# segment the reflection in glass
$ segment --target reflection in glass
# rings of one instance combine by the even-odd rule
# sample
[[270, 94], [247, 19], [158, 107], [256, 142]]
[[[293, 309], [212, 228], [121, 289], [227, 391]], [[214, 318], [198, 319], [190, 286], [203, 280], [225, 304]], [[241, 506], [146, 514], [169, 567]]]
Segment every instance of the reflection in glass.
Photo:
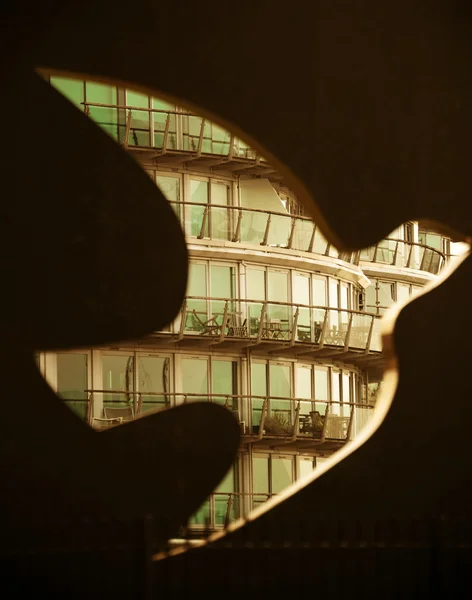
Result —
[[[167, 398], [165, 394], [169, 391], [169, 379], [170, 360], [168, 357], [148, 356], [137, 355], [137, 377], [138, 391], [140, 392], [141, 412], [160, 410], [165, 408], [168, 404]], [[153, 395], [147, 395], [148, 392]]]
[[190, 202], [198, 204], [202, 206], [191, 205], [186, 207], [186, 230], [189, 235], [193, 237], [209, 237], [208, 216], [208, 181], [190, 180]]
[[134, 358], [132, 354], [112, 355], [103, 354], [102, 357], [102, 366], [103, 390], [117, 391], [123, 393], [104, 393], [104, 406], [108, 406], [117, 408], [128, 407], [134, 407], [134, 389]]

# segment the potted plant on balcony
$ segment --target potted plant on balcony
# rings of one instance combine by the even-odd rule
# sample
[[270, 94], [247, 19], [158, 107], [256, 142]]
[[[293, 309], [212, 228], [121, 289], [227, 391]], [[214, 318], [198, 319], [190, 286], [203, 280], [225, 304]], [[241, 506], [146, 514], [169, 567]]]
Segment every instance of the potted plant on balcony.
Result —
[[283, 413], [279, 411], [274, 411], [271, 416], [267, 416], [264, 422], [264, 430], [266, 434], [273, 435], [291, 435], [293, 428], [288, 417]]

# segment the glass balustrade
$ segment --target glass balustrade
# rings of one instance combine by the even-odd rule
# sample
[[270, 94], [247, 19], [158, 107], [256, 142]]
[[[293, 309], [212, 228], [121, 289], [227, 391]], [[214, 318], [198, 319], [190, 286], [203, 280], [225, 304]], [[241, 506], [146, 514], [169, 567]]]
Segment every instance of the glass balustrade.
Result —
[[[90, 416], [89, 421], [93, 427], [100, 429], [116, 426], [130, 421], [139, 416], [171, 407], [194, 402], [212, 402], [225, 407], [239, 420], [244, 417], [248, 426], [244, 433], [262, 440], [266, 437], [275, 437], [344, 441], [354, 438], [367, 423], [373, 413], [374, 405], [338, 400], [322, 400], [315, 397], [311, 399], [253, 395], [247, 396], [232, 394], [186, 393], [166, 392], [158, 393], [116, 390], [85, 390], [88, 397], [88, 405], [87, 412]], [[203, 508], [199, 518], [204, 519], [203, 514], [207, 509]], [[106, 394], [106, 402], [104, 406], [103, 399]]]
[[346, 262], [355, 263], [361, 261], [419, 270], [434, 274], [438, 274], [445, 263], [445, 255], [438, 250], [416, 243], [393, 239], [384, 240], [375, 246], [363, 249], [358, 253], [340, 252], [330, 245], [311, 220], [304, 217], [299, 217], [236, 207], [194, 203], [172, 202], [172, 206], [188, 237], [200, 239], [211, 239], [236, 242], [250, 245], [289, 249], [338, 258]]
[[420, 243], [406, 241], [398, 239], [388, 238], [371, 247], [363, 249], [360, 253], [360, 260], [366, 262], [377, 263], [402, 268], [408, 268], [427, 272], [436, 275], [438, 274], [445, 264], [446, 258], [444, 254], [438, 250]]
[[171, 326], [159, 333], [173, 335], [207, 336], [215, 341], [246, 339], [255, 343], [275, 342], [288, 343], [305, 343], [322, 348], [330, 346], [348, 349], [381, 352], [380, 317], [369, 313], [344, 309], [319, 307], [267, 301], [198, 297], [188, 296], [185, 301], [180, 313]]

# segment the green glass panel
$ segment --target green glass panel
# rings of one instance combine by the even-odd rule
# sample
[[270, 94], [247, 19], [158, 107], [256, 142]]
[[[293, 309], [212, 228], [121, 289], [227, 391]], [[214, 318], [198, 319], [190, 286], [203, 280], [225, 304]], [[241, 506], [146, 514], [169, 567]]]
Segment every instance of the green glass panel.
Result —
[[253, 466], [253, 491], [256, 493], [265, 494], [269, 494], [269, 461], [268, 457], [260, 457], [256, 455], [253, 455], [252, 468]]
[[132, 355], [102, 355], [102, 364], [103, 390], [109, 390], [115, 393], [104, 393], [104, 404], [109, 406], [118, 408], [130, 406], [134, 406], [134, 394], [125, 392], [134, 392], [134, 359]]
[[[252, 363], [251, 368], [251, 376], [252, 404], [252, 423], [253, 427], [259, 427], [261, 420], [261, 414], [263, 403], [263, 399], [267, 394], [266, 364], [262, 363]], [[254, 398], [257, 396], [262, 398]]]
[[235, 471], [233, 466], [228, 472], [223, 480], [217, 488], [216, 488], [214, 496], [215, 516], [215, 525], [224, 525], [227, 518], [230, 523], [239, 517], [239, 498], [229, 493], [237, 491]]
[[[208, 237], [209, 233], [209, 223], [207, 207], [208, 203], [208, 182], [195, 180], [191, 180], [190, 185], [190, 202], [194, 204], [186, 207], [186, 229], [188, 234], [193, 237]], [[206, 215], [206, 220], [204, 223], [205, 213]], [[196, 204], [202, 205], [201, 206], [195, 205]]]
[[83, 101], [84, 103], [84, 81], [75, 79], [57, 77], [51, 76], [50, 81], [51, 85], [55, 88], [65, 97], [81, 110], [84, 110]]
[[86, 390], [88, 386], [87, 362], [88, 358], [86, 354], [74, 354], [60, 353], [56, 355], [57, 359], [57, 389], [59, 396], [63, 398], [67, 404], [80, 418], [85, 420], [87, 412], [87, 395]]
[[[89, 106], [90, 117], [105, 131], [115, 139], [118, 139], [118, 112], [116, 108], [96, 106]], [[117, 91], [115, 86], [87, 81], [86, 84], [86, 99], [87, 103], [110, 105], [117, 105]]]
[[293, 483], [293, 460], [286, 458], [272, 458], [271, 465], [271, 475], [272, 493], [279, 493], [289, 486]]
[[183, 358], [181, 363], [182, 373], [182, 392], [185, 394], [192, 394], [186, 401], [198, 401], [196, 400], [208, 401], [208, 362], [206, 359], [190, 358]]
[[211, 517], [210, 502], [211, 501], [207, 500], [190, 519], [189, 522], [192, 525], [196, 525], [204, 528], [211, 527]]
[[[141, 392], [141, 412], [153, 411], [163, 409], [168, 406], [168, 401], [164, 393], [170, 391], [170, 360], [168, 357], [146, 356], [137, 356], [137, 375], [138, 391]], [[153, 395], [147, 395], [146, 392], [147, 392]]]

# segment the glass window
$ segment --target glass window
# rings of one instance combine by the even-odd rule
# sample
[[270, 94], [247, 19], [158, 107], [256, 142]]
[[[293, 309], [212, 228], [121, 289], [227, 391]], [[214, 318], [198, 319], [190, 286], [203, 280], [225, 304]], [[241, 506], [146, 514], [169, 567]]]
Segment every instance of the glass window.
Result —
[[104, 402], [107, 406], [119, 408], [126, 406], [134, 406], [134, 394], [128, 392], [134, 392], [134, 359], [133, 355], [110, 355], [104, 354], [102, 357], [102, 366], [103, 390], [109, 390], [110, 392], [104, 394]]
[[306, 365], [296, 365], [295, 375], [296, 395], [297, 398], [301, 398], [312, 399], [312, 370], [310, 366]]
[[278, 458], [272, 457], [271, 464], [271, 493], [276, 494], [281, 492], [293, 483], [293, 460], [290, 458]]
[[[189, 262], [189, 269], [187, 291], [187, 305], [186, 322], [185, 327], [186, 331], [193, 331], [200, 332], [204, 330], [203, 324], [208, 320], [207, 289], [207, 265], [204, 263]], [[198, 297], [196, 299], [191, 297]]]
[[229, 186], [225, 183], [211, 183], [211, 204], [216, 206], [212, 206], [210, 215], [211, 217], [211, 239], [231, 240], [230, 224], [231, 222], [231, 213], [229, 209], [224, 207], [228, 206], [229, 202]]
[[[266, 274], [264, 270], [258, 269], [248, 268], [246, 273], [247, 287], [247, 298], [251, 300], [256, 300], [265, 301], [265, 278]], [[263, 308], [263, 304], [258, 302], [248, 302], [249, 330], [251, 336], [258, 336], [261, 324], [261, 317]]]
[[233, 466], [228, 472], [223, 480], [216, 489], [214, 496], [215, 518], [215, 525], [224, 525], [228, 517], [230, 522], [239, 517], [239, 497], [231, 495], [231, 492], [237, 491], [238, 489], [235, 470]]
[[57, 353], [57, 391], [60, 397], [64, 399], [69, 407], [81, 418], [85, 420], [87, 415], [87, 394], [85, 390], [88, 389], [88, 358], [87, 354], [77, 354]]
[[126, 92], [126, 105], [131, 108], [131, 119], [129, 145], [149, 147], [151, 145], [150, 138], [150, 112], [135, 110], [135, 107], [142, 108], [149, 108], [149, 97], [148, 95], [128, 90]]
[[339, 305], [339, 281], [336, 280], [332, 278], [330, 278], [329, 283], [329, 306], [332, 307], [337, 308]]
[[291, 398], [291, 383], [290, 372], [291, 370], [289, 365], [275, 364], [271, 363], [269, 366], [270, 380], [270, 395], [287, 398]]
[[84, 106], [82, 104], [84, 101], [84, 81], [80, 80], [57, 77], [52, 76], [50, 80], [51, 85], [55, 88], [65, 97], [82, 111], [84, 110]]
[[331, 396], [330, 415], [340, 415], [340, 375], [339, 371], [333, 370], [332, 369], [331, 388]]
[[268, 301], [287, 302], [288, 300], [288, 273], [284, 272], [273, 271], [269, 270], [268, 273]]
[[151, 113], [151, 119], [153, 132], [153, 145], [156, 147], [163, 147], [164, 139], [164, 135], [167, 119], [169, 115], [169, 127], [166, 148], [173, 149], [177, 149], [176, 126], [176, 116], [174, 113], [166, 111], [175, 111], [175, 105], [170, 104], [163, 100], [155, 98], [152, 98], [151, 103], [151, 108], [156, 109], [160, 112], [155, 112]]
[[[276, 414], [288, 426], [292, 424], [291, 413], [292, 403], [290, 399], [292, 397], [291, 388], [291, 369], [289, 365], [277, 364], [269, 363], [269, 383], [270, 405], [270, 416], [272, 417]], [[279, 399], [277, 400], [273, 398], [287, 398], [287, 400]]]
[[376, 287], [376, 283], [375, 281], [365, 289], [366, 305], [371, 307], [375, 307], [377, 303]]
[[182, 392], [185, 394], [193, 394], [198, 396], [193, 396], [187, 399], [187, 401], [194, 401], [199, 400], [208, 401], [208, 359], [190, 358], [182, 358], [181, 364], [182, 372]]
[[351, 380], [349, 372], [342, 372], [342, 399], [343, 405], [342, 410], [343, 416], [350, 416], [351, 412], [350, 401], [351, 403]]
[[[269, 494], [269, 460], [267, 456], [258, 456], [254, 455], [252, 460], [253, 474], [253, 489], [254, 493]], [[266, 497], [259, 499], [259, 503], [265, 501]]]
[[[310, 305], [310, 278], [308, 274], [296, 273], [296, 271], [293, 275], [292, 299], [294, 304]], [[309, 341], [311, 337], [310, 317], [311, 313], [310, 309], [300, 306], [298, 309], [297, 332], [299, 341]]]
[[231, 409], [237, 410], [238, 406], [237, 400], [227, 396], [236, 395], [237, 393], [237, 362], [229, 360], [212, 360], [212, 393], [215, 397], [211, 400], [225, 405]]
[[385, 282], [379, 281], [378, 284], [378, 302], [380, 307], [389, 308], [394, 302], [394, 284], [389, 282]]
[[194, 296], [206, 296], [206, 264], [201, 263], [189, 262], [189, 271], [187, 291], [187, 295]]
[[328, 368], [324, 367], [315, 366], [314, 372], [315, 378], [315, 396], [316, 400], [328, 400]]
[[216, 298], [235, 298], [235, 268], [231, 266], [210, 265], [211, 287], [211, 297]]
[[266, 364], [262, 363], [252, 362], [251, 367], [251, 383], [252, 405], [252, 424], [254, 433], [258, 433], [261, 420], [261, 413], [264, 399], [267, 395], [267, 387]]
[[408, 284], [401, 283], [397, 283], [397, 301], [399, 302], [403, 302], [409, 299], [410, 295], [410, 285]]
[[[89, 106], [89, 115], [100, 127], [115, 139], [118, 138], [118, 110], [109, 106]], [[117, 105], [117, 92], [116, 87], [105, 84], [87, 81], [85, 86], [86, 96], [86, 101], [94, 104], [113, 105]]]
[[173, 209], [180, 221], [181, 218], [181, 207], [178, 203], [180, 202], [180, 179], [177, 177], [158, 175], [156, 177], [156, 182], [161, 191], [168, 201], [170, 202]]
[[165, 393], [170, 391], [170, 360], [168, 357], [150, 356], [137, 356], [137, 379], [138, 391], [141, 391], [140, 400], [141, 404], [140, 409], [141, 412], [166, 408], [168, 404], [167, 397]]
[[160, 175], [158, 173], [156, 180], [158, 186], [168, 201], [172, 202], [180, 202], [180, 179], [176, 177]]
[[307, 402], [300, 402], [300, 415], [308, 415], [312, 410], [312, 370], [310, 366], [300, 365], [295, 365], [295, 396], [300, 399], [301, 398], [307, 399]]
[[265, 300], [265, 270], [249, 268], [247, 270], [247, 298], [254, 300]]
[[298, 304], [310, 305], [310, 279], [308, 274], [296, 273], [295, 271], [293, 278], [293, 286], [292, 295], [293, 303]]
[[[269, 270], [268, 273], [268, 296], [267, 298], [269, 302], [277, 302], [288, 303], [288, 274], [289, 273]], [[287, 326], [289, 319], [289, 309], [288, 305], [270, 304], [268, 306], [268, 318], [272, 321], [276, 320], [286, 324]]]
[[206, 212], [205, 205], [208, 204], [208, 181], [190, 180], [190, 202], [194, 204], [186, 207], [187, 215], [186, 219], [187, 223], [187, 231], [191, 236], [200, 238], [204, 237], [208, 237], [208, 213]]
[[299, 465], [299, 478], [302, 478], [312, 474], [313, 471], [315, 467], [314, 459], [310, 457], [311, 458], [300, 458]]
[[213, 300], [216, 298], [231, 299], [235, 297], [235, 267], [216, 265], [210, 265], [210, 295], [212, 299], [210, 303], [211, 305], [211, 317], [216, 319], [217, 324], [222, 326], [225, 313], [227, 311], [226, 316], [228, 317], [233, 313], [235, 308], [233, 302], [226, 300]]

